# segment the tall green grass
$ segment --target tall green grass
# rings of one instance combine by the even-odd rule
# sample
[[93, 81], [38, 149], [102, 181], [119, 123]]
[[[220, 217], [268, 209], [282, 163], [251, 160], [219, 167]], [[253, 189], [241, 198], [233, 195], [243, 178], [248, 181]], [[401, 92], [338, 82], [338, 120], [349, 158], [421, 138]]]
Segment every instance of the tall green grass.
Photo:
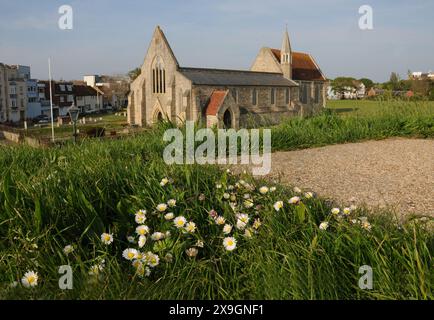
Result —
[[[137, 279], [131, 272], [131, 265], [121, 258], [122, 251], [127, 245], [126, 236], [131, 230], [131, 214], [139, 208], [149, 209], [171, 198], [178, 199], [179, 211], [191, 215], [199, 225], [207, 225], [208, 210], [214, 209], [230, 218], [231, 212], [214, 186], [226, 176], [219, 168], [211, 166], [166, 166], [161, 158], [164, 146], [161, 135], [167, 127], [163, 125], [149, 133], [132, 138], [115, 141], [86, 141], [77, 146], [71, 145], [58, 149], [39, 150], [26, 147], [4, 147], [0, 153], [0, 280], [0, 298], [25, 299], [432, 299], [434, 283], [433, 261], [434, 239], [432, 232], [421, 222], [410, 221], [398, 226], [390, 216], [378, 214], [369, 218], [373, 228], [370, 232], [352, 224], [348, 220], [338, 221], [330, 217], [332, 203], [319, 199], [303, 199], [303, 206], [288, 206], [278, 213], [272, 208], [276, 200], [286, 201], [295, 194], [287, 188], [279, 186], [276, 192], [263, 198], [259, 212], [264, 225], [253, 239], [241, 242], [236, 251], [229, 253], [222, 248], [207, 245], [195, 260], [180, 253], [174, 257], [174, 262], [146, 279]], [[275, 147], [300, 147], [314, 143], [340, 142], [350, 134], [350, 124], [356, 124], [353, 138], [360, 137], [371, 126], [381, 133], [381, 121], [373, 123], [344, 122], [329, 113], [315, 118], [293, 120], [274, 129], [273, 136]], [[64, 291], [58, 289], [58, 266], [68, 264], [74, 269], [74, 290]], [[37, 270], [41, 278], [39, 286], [33, 289], [9, 286], [14, 281], [18, 281], [27, 270]], [[358, 287], [359, 269], [363, 265], [370, 265], [374, 271], [374, 290], [362, 290]], [[89, 267], [102, 257], [106, 260], [106, 267], [100, 279], [94, 282], [88, 274]], [[115, 242], [111, 247], [102, 246], [98, 235], [109, 230], [115, 234]], [[165, 190], [158, 184], [163, 176], [174, 179], [174, 185]], [[64, 246], [72, 243], [77, 246], [74, 255], [66, 256], [62, 251]], [[326, 231], [319, 230], [318, 224], [329, 219], [332, 226]], [[410, 117], [418, 129], [427, 130], [421, 123], [422, 119]], [[353, 218], [370, 214], [361, 209], [353, 213]], [[236, 184], [238, 177], [229, 175], [229, 183]], [[209, 243], [219, 243], [209, 234]], [[251, 181], [259, 187], [267, 182]], [[203, 201], [197, 200], [200, 194], [206, 195]], [[342, 132], [336, 135], [331, 132], [337, 128]], [[398, 116], [389, 122], [395, 126]], [[314, 137], [320, 131], [323, 137]], [[427, 133], [432, 134], [431, 126]]]
[[354, 112], [347, 116], [343, 116], [335, 111], [340, 105], [335, 102], [334, 109], [326, 109], [322, 114], [308, 118], [298, 118], [290, 119], [277, 126], [272, 128], [272, 144], [273, 150], [291, 150], [333, 144], [359, 141], [373, 139], [383, 139], [389, 137], [411, 137], [430, 138], [434, 137], [434, 104], [427, 102], [373, 102], [374, 106], [363, 101], [343, 101], [345, 107], [361, 105], [358, 112]]

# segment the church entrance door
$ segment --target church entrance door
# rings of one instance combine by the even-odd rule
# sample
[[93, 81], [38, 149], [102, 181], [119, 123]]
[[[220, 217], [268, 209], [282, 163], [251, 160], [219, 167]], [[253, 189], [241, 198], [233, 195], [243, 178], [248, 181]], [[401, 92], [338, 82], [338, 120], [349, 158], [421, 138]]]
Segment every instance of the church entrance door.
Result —
[[225, 111], [223, 118], [224, 125], [226, 129], [232, 128], [232, 116], [230, 111], [229, 109]]

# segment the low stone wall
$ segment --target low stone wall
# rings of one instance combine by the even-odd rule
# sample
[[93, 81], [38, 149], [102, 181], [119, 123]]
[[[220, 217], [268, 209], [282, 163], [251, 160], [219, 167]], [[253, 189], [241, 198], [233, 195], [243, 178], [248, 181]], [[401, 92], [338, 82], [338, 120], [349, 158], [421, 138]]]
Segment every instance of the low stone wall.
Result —
[[24, 138], [23, 142], [32, 147], [39, 148], [46, 148], [50, 146], [50, 142], [49, 140], [47, 141], [34, 138], [30, 137], [24, 137]]
[[23, 136], [19, 133], [15, 133], [7, 131], [1, 131], [2, 137], [7, 140], [11, 141], [15, 143], [19, 143], [22, 142], [23, 138]]

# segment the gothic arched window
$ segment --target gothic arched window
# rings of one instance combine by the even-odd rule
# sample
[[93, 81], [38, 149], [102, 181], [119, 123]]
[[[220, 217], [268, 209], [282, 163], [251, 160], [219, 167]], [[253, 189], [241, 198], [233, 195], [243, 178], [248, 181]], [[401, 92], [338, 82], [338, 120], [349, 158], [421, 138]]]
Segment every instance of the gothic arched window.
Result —
[[153, 93], [161, 94], [162, 93], [166, 93], [166, 75], [163, 60], [159, 57], [157, 57], [154, 62], [152, 68], [152, 75]]

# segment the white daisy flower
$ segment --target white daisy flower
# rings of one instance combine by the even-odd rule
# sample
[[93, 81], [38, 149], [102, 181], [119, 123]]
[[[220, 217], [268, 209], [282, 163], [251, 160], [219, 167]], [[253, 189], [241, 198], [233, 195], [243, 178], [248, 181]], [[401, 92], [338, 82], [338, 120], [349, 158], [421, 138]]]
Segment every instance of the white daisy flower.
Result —
[[21, 280], [22, 285], [27, 288], [33, 287], [37, 286], [39, 278], [37, 273], [33, 271], [29, 271], [25, 273], [23, 278]]
[[190, 249], [186, 250], [186, 254], [190, 257], [196, 257], [198, 254], [198, 249], [193, 247], [194, 248], [188, 248]]
[[229, 197], [231, 197], [229, 193], [224, 193], [223, 196], [223, 198], [227, 200], [231, 198]]
[[245, 230], [244, 237], [248, 239], [252, 238], [253, 234], [253, 230], [249, 228]]
[[146, 243], [147, 239], [145, 235], [144, 237], [143, 235], [139, 237], [138, 244], [139, 248], [143, 248]]
[[244, 203], [245, 208], [252, 208], [254, 205], [254, 203], [252, 199], [247, 199], [249, 200], [245, 200]]
[[261, 227], [262, 223], [259, 218], [255, 220], [253, 224], [253, 228], [257, 230], [258, 229]]
[[348, 215], [347, 216], [351, 214], [351, 209], [349, 208], [344, 208], [343, 211], [344, 215]]
[[165, 238], [165, 234], [164, 234], [160, 232], [156, 232], [151, 235], [151, 239], [154, 241], [159, 241]]
[[224, 217], [222, 216], [218, 216], [215, 220], [216, 224], [219, 225], [224, 225], [226, 221]]
[[171, 232], [170, 231], [166, 231], [165, 234], [165, 238], [170, 238], [171, 234]]
[[230, 234], [232, 231], [233, 227], [231, 225], [227, 224], [226, 224], [223, 229], [223, 233], [226, 234]]
[[231, 191], [235, 189], [235, 187], [233, 185], [229, 185], [227, 189], [227, 190]]
[[178, 217], [174, 219], [174, 223], [177, 228], [183, 228], [185, 225], [187, 221], [185, 217], [181, 216]]
[[277, 202], [273, 205], [273, 206], [276, 211], [281, 211], [279, 210], [283, 208], [283, 203], [284, 205], [283, 201], [279, 201]]
[[247, 224], [244, 222], [238, 219], [237, 222], [236, 227], [238, 228], [236, 229], [243, 230], [246, 228]]
[[264, 195], [268, 193], [269, 192], [269, 188], [265, 186], [264, 186], [260, 188], [259, 191], [262, 195]]
[[163, 178], [160, 183], [160, 186], [164, 186], [163, 187], [167, 185], [169, 183], [169, 179], [165, 178]]
[[219, 189], [223, 188], [222, 187], [222, 184], [216, 184], [216, 188]]
[[327, 230], [329, 226], [329, 223], [327, 222], [323, 222], [319, 225], [319, 229], [322, 230]]
[[165, 220], [169, 221], [174, 219], [174, 213], [168, 213], [164, 216]]
[[142, 267], [143, 266], [143, 262], [140, 260], [137, 259], [132, 262], [132, 266], [137, 269]]
[[167, 203], [169, 207], [173, 208], [174, 207], [176, 206], [176, 202], [178, 202], [174, 199], [170, 199]]
[[333, 208], [331, 211], [332, 214], [334, 215], [338, 215], [340, 213], [340, 209], [338, 208]]
[[132, 236], [127, 236], [127, 241], [130, 243], [135, 243], [135, 238]]
[[309, 199], [313, 198], [314, 196], [315, 195], [311, 192], [306, 192], [305, 195], [306, 198]]
[[135, 218], [135, 222], [138, 224], [143, 224], [145, 223], [147, 218], [146, 217], [146, 213], [143, 213], [142, 211], [138, 211], [140, 212], [136, 213]]
[[361, 223], [361, 227], [366, 230], [369, 231], [372, 229], [372, 225], [367, 221], [362, 221]]
[[233, 251], [236, 247], [237, 242], [235, 238], [233, 237], [228, 237], [223, 240], [223, 244], [226, 250], [229, 251]]
[[153, 268], [159, 265], [159, 260], [160, 260], [158, 255], [152, 253], [148, 253], [146, 258], [148, 265], [152, 268]]
[[246, 224], [250, 221], [250, 218], [248, 214], [238, 214], [237, 217], [237, 219], [241, 221]]
[[296, 196], [294, 197], [293, 197], [288, 201], [290, 205], [291, 204], [297, 204], [301, 201], [300, 197]]
[[173, 262], [173, 255], [169, 253], [167, 253], [164, 258], [165, 262], [169, 263]]
[[138, 251], [136, 249], [128, 248], [129, 249], [125, 249], [122, 254], [125, 259], [131, 261], [137, 258], [138, 256]]
[[101, 236], [101, 241], [106, 245], [110, 245], [113, 241], [113, 236], [112, 234], [104, 233]]
[[278, 189], [277, 188], [273, 186], [273, 187], [270, 188], [270, 192], [274, 192]]
[[205, 247], [204, 246], [204, 242], [201, 240], [199, 240], [197, 241], [195, 246], [201, 248]]
[[74, 247], [72, 245], [68, 245], [64, 247], [63, 252], [67, 255], [68, 255], [74, 251]]
[[136, 232], [139, 236], [143, 236], [148, 234], [150, 231], [149, 227], [145, 225], [141, 225], [136, 228]]
[[302, 191], [300, 188], [296, 187], [294, 187], [293, 190], [294, 192], [299, 194], [303, 192]]
[[102, 270], [103, 272], [104, 266], [103, 264], [94, 264], [96, 265], [92, 265], [89, 270], [88, 274], [92, 276], [96, 276], [99, 275], [99, 274]]
[[145, 267], [145, 276], [148, 277], [151, 275], [151, 269], [149, 267]]
[[194, 233], [196, 230], [196, 224], [194, 222], [190, 222], [186, 224], [185, 229], [186, 231], [190, 233]]
[[167, 204], [162, 203], [158, 205], [157, 205], [156, 209], [158, 209], [156, 210], [160, 212], [164, 212], [166, 211], [168, 206], [167, 205]]

